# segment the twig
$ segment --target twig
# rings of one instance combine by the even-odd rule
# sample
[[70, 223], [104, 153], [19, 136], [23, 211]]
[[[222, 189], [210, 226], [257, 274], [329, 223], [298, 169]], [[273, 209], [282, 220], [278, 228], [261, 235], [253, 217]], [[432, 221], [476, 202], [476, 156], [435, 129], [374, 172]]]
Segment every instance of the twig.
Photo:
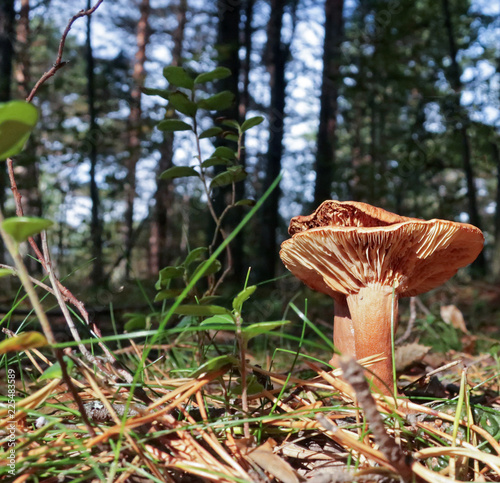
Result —
[[46, 269], [50, 279], [53, 288], [54, 294], [62, 311], [67, 324], [74, 339], [78, 344], [79, 349], [90, 363], [100, 366], [98, 361], [87, 349], [84, 344], [81, 343], [81, 339], [75, 326], [68, 309], [57, 284], [57, 280], [52, 267], [52, 264], [45, 231], [42, 231], [41, 237], [43, 253], [46, 265]]
[[414, 324], [416, 320], [417, 313], [416, 308], [416, 297], [410, 297], [410, 316], [408, 322], [407, 327], [403, 335], [396, 340], [395, 343], [397, 346], [409, 338], [413, 329]]
[[96, 9], [100, 6], [103, 0], [98, 0], [94, 6], [87, 10], [81, 10], [70, 19], [64, 31], [60, 41], [57, 57], [55, 62], [51, 68], [46, 72], [42, 76], [37, 82], [26, 99], [27, 102], [31, 102], [36, 94], [36, 93], [41, 86], [60, 69], [65, 66], [67, 62], [63, 62], [62, 59], [64, 49], [67, 36], [74, 22], [79, 18], [93, 14]]
[[[51, 287], [50, 287], [37, 279], [31, 276], [29, 276], [30, 280], [36, 285], [42, 288], [46, 291], [52, 294], [54, 294], [54, 292]], [[18, 275], [18, 271], [15, 267], [4, 264], [0, 264], [0, 268], [2, 269], [6, 269], [12, 271], [12, 273]]]
[[363, 368], [353, 358], [343, 355], [340, 359], [340, 365], [342, 369], [344, 379], [349, 382], [356, 394], [359, 403], [364, 411], [365, 417], [373, 434], [375, 439], [379, 443], [379, 448], [393, 466], [398, 472], [404, 481], [411, 481], [413, 475], [411, 467], [411, 457], [404, 454], [401, 449], [388, 434], [385, 429], [383, 420], [377, 409], [376, 403], [371, 393], [369, 385], [365, 378]]
[[[95, 323], [91, 323], [90, 320], [89, 315], [83, 303], [75, 297], [69, 289], [67, 289], [56, 277], [56, 284], [65, 301], [69, 302], [76, 307], [87, 325], [90, 326], [99, 339], [103, 336], [100, 330]], [[22, 205], [22, 197], [18, 190], [15, 178], [12, 159], [8, 158], [7, 163], [8, 172], [12, 191], [14, 196], [16, 208], [16, 215], [20, 217], [24, 216], [24, 213]], [[48, 273], [48, 269], [46, 261], [36, 242], [33, 237], [29, 237], [28, 242], [34, 251], [37, 258], [40, 262], [44, 270]], [[105, 345], [101, 341], [99, 344], [106, 356], [108, 362], [112, 363], [115, 359]]]
[[82, 401], [77, 391], [72, 382], [67, 370], [66, 362], [64, 361], [62, 351], [59, 349], [55, 349], [55, 354], [60, 366], [63, 380], [66, 384], [74, 399], [80, 411], [83, 421], [86, 426], [89, 433], [92, 437], [96, 436], [95, 430], [89, 420]]

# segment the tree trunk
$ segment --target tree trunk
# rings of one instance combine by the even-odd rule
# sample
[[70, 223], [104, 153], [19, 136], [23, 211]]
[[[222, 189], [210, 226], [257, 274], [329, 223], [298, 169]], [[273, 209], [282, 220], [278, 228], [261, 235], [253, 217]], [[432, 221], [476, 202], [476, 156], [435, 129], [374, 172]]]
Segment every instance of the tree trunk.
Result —
[[[218, 34], [216, 46], [218, 65], [227, 68], [232, 72], [231, 76], [219, 81], [217, 85], [218, 91], [227, 90], [235, 94], [235, 101], [231, 107], [223, 111], [218, 111], [215, 117], [223, 117], [240, 122], [239, 108], [240, 104], [239, 81], [241, 66], [239, 55], [240, 46], [240, 23], [242, 2], [233, 2], [229, 5], [222, 1], [217, 3], [219, 21], [218, 26]], [[239, 283], [243, 278], [244, 267], [243, 262], [243, 247], [244, 239], [241, 234], [233, 242], [230, 247], [232, 268], [230, 277], [235, 283]], [[231, 191], [231, 187], [223, 187], [214, 189], [213, 202], [215, 212], [219, 217], [227, 204]], [[241, 219], [241, 211], [234, 210], [227, 215], [222, 226], [227, 233], [231, 232]], [[244, 182], [238, 182], [235, 187], [236, 200], [244, 197]], [[235, 147], [234, 143], [220, 139], [216, 139], [216, 146], [227, 146], [231, 148]], [[208, 230], [208, 239], [211, 244], [215, 226], [212, 219], [210, 220]], [[214, 176], [227, 169], [221, 166], [214, 166]], [[231, 263], [227, 259], [225, 263]], [[220, 237], [217, 243], [221, 242]]]
[[129, 137], [128, 148], [129, 154], [126, 164], [127, 172], [125, 188], [126, 209], [125, 218], [125, 240], [126, 266], [125, 276], [128, 278], [130, 274], [130, 267], [134, 242], [134, 204], [136, 193], [136, 166], [140, 158], [140, 133], [141, 111], [141, 89], [144, 84], [145, 75], [146, 47], [148, 43], [149, 35], [149, 28], [148, 24], [150, 8], [150, 4], [149, 0], [141, 0], [140, 7], [140, 19], [137, 26], [137, 32], [136, 36], [137, 46], [132, 76], [133, 86], [131, 93], [129, 120]]
[[494, 236], [495, 234], [492, 259], [492, 271], [495, 280], [500, 280], [500, 154], [498, 146], [495, 142], [491, 142], [493, 160], [496, 166], [496, 204], [494, 222]]
[[[157, 189], [155, 195], [155, 203], [153, 219], [151, 224], [150, 239], [150, 266], [149, 271], [152, 276], [156, 276], [161, 268], [169, 264], [169, 255], [173, 250], [173, 239], [171, 233], [169, 233], [169, 215], [173, 210], [174, 187], [170, 180], [165, 180], [157, 179]], [[180, 0], [178, 7], [177, 18], [177, 26], [172, 35], [174, 44], [172, 52], [172, 61], [171, 65], [177, 66], [181, 65], [185, 26], [186, 24], [187, 0]], [[174, 134], [169, 132], [165, 132], [160, 148], [160, 158], [158, 166], [158, 176], [164, 171], [172, 166]]]
[[[478, 207], [474, 173], [471, 160], [471, 152], [465, 116], [463, 114], [463, 110], [460, 104], [460, 94], [462, 90], [461, 75], [460, 68], [457, 59], [457, 50], [453, 30], [453, 26], [449, 4], [449, 0], [442, 0], [443, 15], [449, 46], [449, 53], [452, 62], [450, 72], [450, 83], [454, 91], [454, 109], [457, 116], [462, 118], [460, 123], [459, 134], [461, 139], [463, 167], [466, 179], [468, 205], [470, 223], [481, 229], [481, 221]], [[484, 271], [486, 266], [483, 252], [482, 251], [474, 263], [479, 270]]]
[[[0, 102], [8, 102], [11, 98], [11, 87], [12, 73], [13, 51], [14, 25], [15, 19], [14, 0], [2, 0], [0, 3]], [[8, 179], [6, 169], [6, 163], [2, 162], [0, 165], [0, 209], [3, 213], [6, 196], [5, 187], [8, 186]], [[3, 241], [0, 239], [0, 255], [1, 259], [5, 259]]]
[[[94, 60], [91, 39], [91, 21], [92, 17], [90, 14], [87, 18], [86, 45], [87, 75], [87, 93], [89, 120], [89, 127], [87, 135], [87, 145], [89, 149], [88, 153], [90, 164], [90, 194], [92, 207], [91, 210], [91, 220], [90, 224], [92, 248], [91, 251], [93, 261], [91, 279], [94, 287], [99, 287], [103, 281], [102, 224], [100, 213], [100, 199], [99, 190], [96, 179], [97, 157], [98, 159], [97, 144], [100, 137], [99, 128], [96, 121], [97, 115], [95, 101], [95, 89]], [[92, 4], [91, 0], [87, 0], [87, 9], [91, 8]]]
[[[263, 191], [267, 190], [279, 174], [281, 170], [281, 162], [283, 146], [286, 88], [285, 70], [290, 51], [290, 43], [284, 43], [281, 36], [286, 0], [271, 0], [271, 13], [267, 28], [267, 43], [265, 55], [267, 69], [270, 75], [270, 89], [271, 93], [269, 117], [269, 137]], [[260, 280], [268, 280], [274, 278], [277, 256], [277, 250], [276, 235], [280, 220], [279, 211], [279, 203], [281, 192], [279, 185], [274, 190], [263, 205], [260, 226], [261, 239], [259, 248], [260, 254], [260, 263], [258, 267], [258, 276]], [[296, 1], [293, 5], [293, 17], [295, 17]]]
[[325, 0], [325, 11], [323, 65], [322, 83], [320, 101], [320, 116], [317, 142], [316, 165], [316, 179], [314, 195], [314, 203], [315, 207], [325, 200], [331, 198], [332, 185], [335, 175], [336, 153], [336, 138], [337, 116], [338, 109], [337, 102], [340, 81], [339, 72], [341, 56], [340, 49], [343, 37], [343, 12], [344, 0]]
[[[28, 216], [42, 216], [42, 198], [39, 188], [39, 170], [37, 150], [38, 144], [36, 131], [30, 135], [24, 150], [16, 158], [13, 166], [17, 184], [22, 200], [24, 213]], [[30, 0], [21, 0], [16, 29], [16, 59], [14, 71], [14, 75], [17, 85], [17, 92], [20, 97], [25, 98], [29, 96], [31, 81], [31, 54], [30, 15]], [[41, 265], [34, 259], [30, 257], [25, 260], [30, 273], [41, 273]]]

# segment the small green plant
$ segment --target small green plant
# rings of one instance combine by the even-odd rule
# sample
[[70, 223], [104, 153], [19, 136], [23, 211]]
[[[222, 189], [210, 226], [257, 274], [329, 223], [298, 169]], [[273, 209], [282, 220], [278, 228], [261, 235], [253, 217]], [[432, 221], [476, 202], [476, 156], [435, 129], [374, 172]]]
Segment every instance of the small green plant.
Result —
[[[200, 132], [200, 113], [204, 113], [209, 119], [208, 112], [226, 110], [234, 101], [234, 94], [228, 91], [223, 91], [207, 97], [204, 93], [204, 85], [231, 75], [230, 69], [222, 67], [194, 76], [185, 69], [176, 65], [164, 68], [163, 75], [169, 83], [169, 89], [143, 89], [146, 94], [157, 95], [169, 101], [166, 111], [167, 118], [159, 122], [158, 129], [168, 132], [190, 131], [193, 135], [196, 162], [194, 166], [174, 166], [160, 174], [160, 178], [166, 180], [191, 177], [199, 178], [207, 200], [207, 208], [215, 224], [214, 236], [208, 247], [198, 247], [191, 251], [180, 266], [162, 268], [156, 287], [158, 291], [156, 301], [177, 297], [178, 291], [170, 287], [171, 280], [181, 278], [186, 285], [194, 275], [202, 270], [207, 280], [207, 286], [201, 298], [198, 290], [194, 290], [193, 294], [201, 303], [216, 292], [231, 269], [231, 252], [229, 244], [227, 248], [226, 265], [223, 270], [222, 262], [216, 260], [207, 266], [206, 260], [215, 251], [219, 234], [224, 241], [229, 235], [223, 227], [223, 223], [229, 212], [238, 207], [255, 205], [254, 199], [236, 199], [236, 183], [242, 182], [248, 175], [241, 164], [244, 136], [247, 131], [262, 122], [263, 118], [259, 116], [247, 119], [241, 124], [234, 120], [228, 119], [221, 120], [221, 126], [213, 126]], [[230, 200], [221, 213], [217, 214], [212, 202], [214, 189], [230, 187], [231, 193]], [[233, 143], [235, 147], [217, 146], [209, 156], [203, 157], [201, 139], [218, 137]], [[224, 169], [217, 173], [212, 169], [217, 166]]]

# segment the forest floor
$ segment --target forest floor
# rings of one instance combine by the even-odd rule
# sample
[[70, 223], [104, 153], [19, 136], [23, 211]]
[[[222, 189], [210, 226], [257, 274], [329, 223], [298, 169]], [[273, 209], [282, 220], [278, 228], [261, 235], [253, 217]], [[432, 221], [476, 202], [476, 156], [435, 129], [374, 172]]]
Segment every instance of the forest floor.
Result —
[[[62, 371], [50, 353], [34, 348], [4, 360], [2, 380], [7, 381], [12, 368], [15, 374], [15, 411], [6, 385], [0, 385], [0, 458], [10, 463], [8, 456], [15, 453], [15, 467], [0, 464], [0, 479], [7, 481], [269, 481], [326, 483], [336, 481], [500, 481], [500, 339], [499, 335], [500, 289], [484, 284], [471, 287], [450, 285], [416, 305], [417, 315], [410, 338], [399, 344], [395, 356], [398, 373], [398, 399], [371, 394], [360, 367], [354, 360], [342, 359], [343, 373], [320, 362], [326, 358], [320, 344], [299, 335], [294, 340], [266, 334], [266, 344], [257, 341], [244, 351], [245, 366], [234, 354], [234, 335], [179, 333], [151, 348], [147, 339], [112, 338], [120, 364], [99, 359], [102, 371], [65, 345], [66, 371]], [[401, 334], [409, 320], [408, 305], [403, 305]], [[458, 306], [462, 309], [468, 327], [463, 327]], [[145, 348], [150, 352], [140, 370]], [[362, 362], [367, 368], [374, 359]]]

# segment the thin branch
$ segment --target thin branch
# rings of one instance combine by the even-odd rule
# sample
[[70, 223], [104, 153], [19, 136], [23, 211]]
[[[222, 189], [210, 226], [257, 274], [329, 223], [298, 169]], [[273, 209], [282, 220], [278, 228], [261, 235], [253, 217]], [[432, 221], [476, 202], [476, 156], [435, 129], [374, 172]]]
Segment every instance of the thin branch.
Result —
[[[75, 297], [69, 289], [67, 289], [56, 277], [56, 284], [65, 301], [69, 302], [76, 307], [87, 325], [90, 326], [99, 339], [102, 337], [101, 331], [95, 324], [90, 322], [89, 315], [83, 303]], [[16, 215], [20, 217], [24, 216], [24, 213], [22, 205], [22, 197], [18, 190], [15, 178], [12, 158], [7, 158], [7, 165], [11, 188], [14, 197], [16, 208]], [[29, 237], [28, 242], [34, 251], [36, 256], [46, 273], [49, 273], [46, 261], [36, 242], [33, 237]], [[104, 344], [99, 342], [100, 347], [101, 347], [106, 355], [108, 362], [112, 363], [114, 359], [110, 352]]]
[[51, 77], [55, 75], [58, 70], [65, 66], [67, 62], [63, 62], [62, 60], [66, 39], [71, 29], [74, 22], [79, 18], [93, 14], [96, 9], [100, 6], [103, 0], [98, 0], [94, 6], [87, 10], [82, 10], [73, 16], [69, 21], [64, 31], [60, 41], [58, 52], [55, 63], [53, 64], [52, 68], [45, 72], [35, 85], [26, 99], [27, 102], [31, 102], [39, 88]]
[[[31, 276], [29, 276], [29, 278], [33, 284], [34, 284], [42, 288], [46, 291], [54, 295], [54, 290], [53, 292], [52, 288], [35, 278]], [[3, 269], [10, 270], [13, 274], [18, 275], [19, 271], [15, 267], [8, 265], [4, 264], [0, 264], [0, 268]]]
[[67, 324], [74, 339], [78, 344], [79, 349], [89, 362], [96, 365], [100, 365], [97, 360], [87, 349], [84, 344], [81, 343], [81, 339], [75, 326], [65, 302], [65, 301], [60, 291], [57, 283], [57, 279], [54, 273], [53, 269], [45, 231], [41, 232], [42, 247], [48, 274], [53, 288], [54, 294], [62, 311]]
[[382, 452], [404, 481], [412, 481], [411, 456], [405, 455], [401, 449], [389, 435], [386, 431], [384, 426], [384, 422], [381, 415], [377, 409], [376, 403], [371, 393], [369, 385], [365, 377], [363, 368], [353, 358], [346, 356], [340, 357], [340, 363], [343, 373], [343, 378], [351, 385], [355, 392], [359, 404], [363, 410], [370, 429]]

